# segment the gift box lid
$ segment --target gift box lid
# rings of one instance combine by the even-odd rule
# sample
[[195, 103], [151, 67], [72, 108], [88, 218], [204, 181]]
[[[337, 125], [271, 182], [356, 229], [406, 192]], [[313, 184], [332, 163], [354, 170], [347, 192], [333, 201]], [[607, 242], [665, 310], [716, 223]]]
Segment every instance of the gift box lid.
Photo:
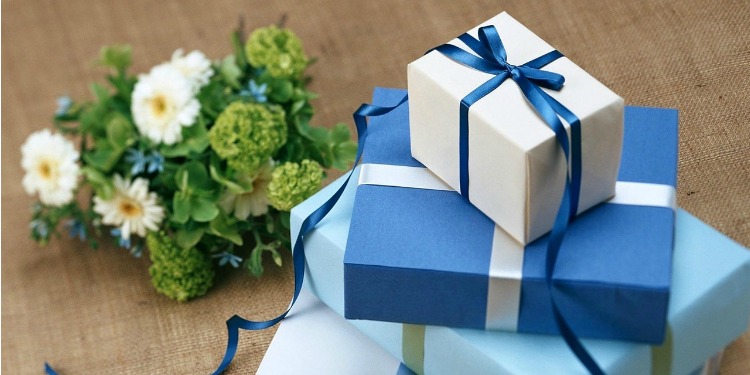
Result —
[[[538, 333], [556, 333], [543, 274], [546, 242], [544, 237], [522, 249], [488, 218], [454, 192], [366, 184], [358, 186], [345, 259], [346, 275], [346, 318], [379, 320], [473, 328], [504, 329]], [[609, 203], [581, 214], [570, 227], [561, 251], [554, 277], [562, 292], [557, 302], [579, 336], [623, 339], [660, 343], [664, 336], [670, 277], [674, 216], [673, 208]], [[624, 162], [620, 177], [636, 183], [666, 184], [671, 190], [676, 182], [677, 132], [677, 112], [672, 110], [629, 107], [627, 111]], [[409, 153], [408, 107], [404, 105], [387, 115], [371, 119], [362, 167], [372, 164], [422, 167]], [[500, 266], [506, 270], [493, 275], [497, 243], [505, 243], [517, 263]], [[387, 105], [398, 102], [404, 94], [403, 90], [375, 89], [375, 105]]]

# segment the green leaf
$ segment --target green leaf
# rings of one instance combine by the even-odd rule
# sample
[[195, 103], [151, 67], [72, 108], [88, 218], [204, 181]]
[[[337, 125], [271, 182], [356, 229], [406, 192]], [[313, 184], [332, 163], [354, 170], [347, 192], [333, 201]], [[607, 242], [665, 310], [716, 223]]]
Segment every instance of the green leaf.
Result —
[[83, 156], [85, 162], [99, 170], [107, 173], [110, 172], [120, 158], [124, 150], [120, 149], [113, 149], [112, 146], [105, 142], [99, 141], [93, 151], [85, 153]]
[[242, 70], [237, 66], [235, 55], [229, 55], [221, 61], [218, 69], [219, 73], [225, 82], [232, 87], [238, 90], [241, 86], [240, 79], [242, 74]]
[[320, 145], [327, 145], [330, 141], [331, 135], [330, 131], [324, 128], [318, 127], [311, 127], [308, 134], [312, 140]]
[[279, 267], [283, 266], [282, 265], [282, 258], [280, 254], [275, 250], [269, 249], [272, 255], [272, 258], [275, 264]]
[[205, 228], [200, 227], [193, 229], [180, 229], [176, 231], [176, 236], [175, 238], [178, 245], [183, 248], [186, 249], [194, 247], [201, 239], [205, 232]]
[[289, 81], [285, 80], [274, 80], [269, 83], [269, 91], [268, 96], [273, 102], [280, 103], [284, 103], [290, 100], [292, 96], [294, 88], [293, 84]]
[[173, 145], [162, 145], [159, 150], [162, 155], [166, 157], [185, 157], [191, 154], [200, 154], [204, 152], [210, 143], [205, 123], [202, 121], [198, 121], [197, 123], [189, 127], [183, 127], [182, 132], [183, 140]]
[[181, 166], [175, 175], [175, 181], [182, 191], [199, 189], [200, 190], [210, 190], [214, 188], [214, 186], [208, 174], [204, 165], [196, 161], [192, 161]]
[[336, 144], [346, 142], [351, 140], [351, 135], [349, 129], [347, 125], [343, 123], [338, 123], [332, 128], [330, 136], [331, 141]]
[[279, 220], [281, 224], [281, 226], [285, 229], [290, 229], [290, 212], [282, 211], [283, 212], [279, 212]]
[[307, 103], [306, 101], [302, 100], [298, 100], [294, 101], [291, 107], [290, 112], [291, 114], [295, 114], [299, 112]]
[[101, 47], [100, 54], [97, 63], [102, 66], [113, 68], [119, 72], [123, 72], [131, 65], [132, 59], [132, 48], [128, 45], [113, 45]]
[[236, 226], [236, 222], [228, 218], [224, 215], [219, 215], [211, 221], [209, 225], [212, 234], [228, 240], [235, 244], [239, 246], [243, 244], [243, 241]]
[[354, 161], [355, 155], [356, 157], [357, 145], [353, 141], [349, 141], [337, 145], [334, 149], [332, 166], [337, 169], [342, 171], [347, 170]]
[[103, 86], [101, 84], [97, 83], [93, 83], [89, 86], [92, 92], [100, 103], [109, 101], [110, 97], [109, 91]]
[[244, 44], [241, 37], [241, 30], [238, 29], [231, 33], [231, 44], [233, 48], [234, 54], [236, 57], [236, 63], [240, 69], [244, 70], [248, 67], [248, 63], [245, 54], [244, 48]]
[[81, 171], [84, 177], [94, 189], [97, 195], [103, 199], [108, 200], [113, 196], [114, 192], [114, 187], [112, 181], [99, 171], [89, 166], [86, 166], [81, 169]]
[[241, 194], [251, 192], [253, 189], [252, 183], [247, 186], [243, 185], [239, 182], [233, 181], [222, 175], [217, 166], [212, 162], [209, 168], [211, 178], [215, 181], [226, 187], [230, 191], [235, 194]]
[[135, 135], [133, 126], [124, 115], [114, 112], [107, 122], [107, 126], [106, 130], [108, 143], [116, 150], [119, 149], [123, 150], [132, 144], [135, 140], [133, 139]]
[[247, 268], [253, 276], [258, 277], [262, 276], [264, 269], [262, 263], [262, 255], [263, 251], [261, 249], [257, 248], [252, 251], [248, 260], [248, 264]]
[[191, 202], [191, 207], [190, 216], [197, 222], [208, 222], [212, 220], [218, 216], [220, 212], [218, 208], [214, 202], [210, 200], [203, 198], [196, 197], [192, 197]]
[[188, 196], [179, 192], [174, 195], [173, 200], [173, 212], [171, 220], [176, 223], [182, 224], [186, 223], [189, 219], [191, 210], [191, 202]]

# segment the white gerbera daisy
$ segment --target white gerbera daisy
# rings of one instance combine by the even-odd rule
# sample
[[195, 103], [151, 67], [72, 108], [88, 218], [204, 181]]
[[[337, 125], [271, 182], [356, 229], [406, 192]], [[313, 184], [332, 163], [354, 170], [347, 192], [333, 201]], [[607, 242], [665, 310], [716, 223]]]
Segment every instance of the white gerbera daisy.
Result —
[[234, 212], [234, 216], [240, 220], [246, 220], [251, 214], [254, 216], [260, 216], [268, 212], [268, 207], [270, 203], [267, 197], [267, 187], [271, 179], [273, 167], [273, 163], [270, 161], [262, 166], [254, 176], [243, 175], [238, 178], [239, 182], [249, 185], [252, 180], [252, 190], [239, 194], [226, 190], [220, 199], [220, 203], [223, 209], [227, 212]]
[[187, 78], [191, 82], [196, 93], [209, 82], [210, 77], [213, 75], [213, 71], [211, 67], [211, 62], [201, 51], [195, 50], [185, 55], [182, 49], [178, 49], [173, 53], [170, 64], [183, 74], [183, 76]]
[[194, 96], [194, 91], [191, 82], [180, 73], [176, 68], [169, 64], [162, 64], [155, 67], [146, 75], [141, 75], [133, 90], [131, 108], [133, 115], [134, 121], [140, 132], [156, 143], [174, 144], [182, 139], [182, 127], [188, 127], [194, 124], [200, 110], [200, 103]]
[[130, 234], [134, 233], [142, 237], [146, 236], [146, 230], [155, 231], [159, 229], [159, 225], [165, 216], [164, 209], [157, 202], [157, 194], [148, 190], [148, 181], [143, 178], [135, 178], [132, 182], [122, 178], [119, 174], [115, 174], [114, 181], [115, 193], [111, 199], [105, 200], [98, 196], [94, 196], [94, 211], [102, 216], [102, 224], [120, 227], [120, 236], [125, 240], [129, 240]]
[[53, 134], [46, 129], [31, 134], [21, 148], [22, 158], [21, 164], [26, 173], [23, 178], [22, 184], [27, 193], [31, 195], [38, 193], [42, 204], [59, 207], [70, 202], [73, 198], [79, 172], [78, 160], [79, 154], [72, 143], [59, 134]]

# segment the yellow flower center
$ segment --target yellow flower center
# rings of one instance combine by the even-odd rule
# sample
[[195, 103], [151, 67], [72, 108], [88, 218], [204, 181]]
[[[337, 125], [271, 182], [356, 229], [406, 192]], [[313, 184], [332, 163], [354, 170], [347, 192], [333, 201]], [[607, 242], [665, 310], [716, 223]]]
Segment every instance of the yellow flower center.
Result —
[[156, 116], [163, 116], [167, 110], [167, 103], [166, 98], [162, 95], [158, 95], [152, 99], [150, 105], [151, 103], [152, 109], [153, 111]]
[[134, 202], [127, 200], [122, 200], [119, 205], [119, 209], [122, 214], [127, 217], [136, 217], [141, 216], [142, 212], [141, 206]]
[[38, 165], [37, 170], [40, 176], [44, 179], [51, 179], [53, 176], [53, 169], [54, 169], [51, 161], [48, 160], [44, 160]]

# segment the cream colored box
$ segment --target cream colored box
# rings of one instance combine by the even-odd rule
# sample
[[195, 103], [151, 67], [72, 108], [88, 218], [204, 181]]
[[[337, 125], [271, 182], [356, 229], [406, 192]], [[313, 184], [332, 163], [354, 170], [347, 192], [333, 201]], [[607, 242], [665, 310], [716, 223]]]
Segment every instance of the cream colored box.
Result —
[[[509, 78], [502, 85], [469, 108], [469, 200], [523, 245], [531, 242], [550, 231], [563, 193], [566, 168], [564, 155], [557, 143], [553, 132], [535, 111], [514, 81]], [[459, 105], [465, 96], [493, 76], [456, 63], [435, 50], [408, 65], [408, 85], [412, 155], [457, 191], [460, 191], [459, 174]], [[574, 113], [581, 120], [582, 148], [582, 174], [579, 213], [613, 196], [620, 161], [623, 133], [624, 100], [567, 58], [562, 57], [541, 68], [565, 76], [565, 85], [560, 91], [544, 90]], [[469, 32], [475, 38], [480, 26], [495, 25], [507, 52], [509, 64], [520, 65], [551, 51], [552, 47], [509, 15], [505, 11]], [[461, 41], [455, 39], [450, 43], [470, 51]], [[569, 125], [563, 121], [569, 134]]]

